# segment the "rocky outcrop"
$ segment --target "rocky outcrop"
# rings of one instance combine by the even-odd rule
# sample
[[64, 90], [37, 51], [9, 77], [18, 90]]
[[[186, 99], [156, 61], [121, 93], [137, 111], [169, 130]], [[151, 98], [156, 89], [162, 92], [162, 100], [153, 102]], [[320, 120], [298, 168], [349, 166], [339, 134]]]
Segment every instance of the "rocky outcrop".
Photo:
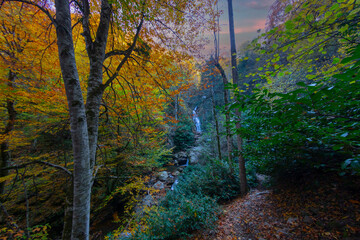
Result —
[[175, 153], [174, 156], [174, 161], [175, 165], [182, 166], [180, 165], [185, 165], [187, 162], [188, 158], [188, 154], [185, 152], [177, 152], [179, 153]]
[[169, 175], [167, 171], [163, 171], [159, 173], [158, 176], [159, 180], [162, 181], [166, 181], [169, 177]]
[[201, 163], [201, 155], [202, 155], [204, 150], [206, 150], [201, 146], [196, 146], [198, 147], [193, 147], [190, 151], [189, 156], [189, 160], [190, 164], [196, 164]]

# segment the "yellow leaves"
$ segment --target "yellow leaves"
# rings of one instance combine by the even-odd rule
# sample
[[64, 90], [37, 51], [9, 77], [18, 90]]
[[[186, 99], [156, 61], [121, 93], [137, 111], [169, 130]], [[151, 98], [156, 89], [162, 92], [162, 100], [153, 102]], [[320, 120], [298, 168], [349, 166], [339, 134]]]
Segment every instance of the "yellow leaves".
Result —
[[0, 177], [0, 183], [10, 180], [11, 180], [16, 176], [15, 172], [14, 174], [10, 174], [4, 177]]

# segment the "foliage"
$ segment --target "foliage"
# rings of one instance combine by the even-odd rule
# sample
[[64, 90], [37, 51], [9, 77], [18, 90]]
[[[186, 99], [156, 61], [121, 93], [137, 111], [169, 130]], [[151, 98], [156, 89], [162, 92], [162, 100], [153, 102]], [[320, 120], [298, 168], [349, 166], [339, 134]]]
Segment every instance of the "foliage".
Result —
[[138, 231], [134, 234], [132, 239], [174, 239], [186, 237], [192, 231], [207, 227], [211, 227], [217, 219], [217, 215], [218, 207], [215, 200], [208, 196], [200, 194], [192, 194], [188, 195], [175, 193], [174, 195], [170, 193], [160, 205], [151, 211], [146, 221], [146, 229]]
[[192, 130], [192, 125], [193, 125], [190, 119], [186, 119], [179, 122], [176, 127], [175, 133], [173, 138], [175, 147], [174, 151], [177, 152], [183, 151], [193, 146], [194, 142], [194, 134]]
[[[238, 108], [244, 112], [245, 118], [242, 122], [242, 128], [234, 132], [243, 136], [248, 140], [244, 147], [244, 152], [249, 164], [262, 172], [279, 177], [297, 177], [319, 169], [334, 170], [343, 174], [347, 173], [359, 174], [359, 128], [358, 124], [359, 116], [359, 104], [358, 57], [358, 17], [359, 3], [354, 1], [320, 1], [305, 0], [303, 1], [292, 1], [293, 5], [274, 5], [285, 9], [276, 9], [270, 14], [278, 14], [269, 18], [277, 18], [275, 26], [260, 38], [258, 43], [254, 42], [253, 46], [257, 54], [265, 55], [265, 62], [260, 57], [255, 60], [264, 64], [256, 70], [242, 68], [244, 81], [262, 79], [263, 84], [258, 84], [252, 95], [248, 96], [240, 95], [237, 86], [233, 86], [240, 102], [232, 104], [231, 109]], [[249, 61], [246, 56], [243, 61]]]
[[220, 160], [210, 160], [204, 166], [200, 165], [189, 166], [185, 169], [175, 190], [181, 194], [203, 194], [209, 196], [218, 200], [219, 201], [223, 201], [231, 199], [239, 194], [239, 180], [237, 171], [232, 171], [228, 163], [228, 162]]
[[131, 233], [132, 238], [125, 234], [118, 231], [109, 236], [109, 240], [119, 235], [129, 239], [174, 239], [184, 237], [194, 230], [206, 227], [211, 227], [217, 218], [217, 215], [219, 211], [217, 203], [232, 199], [239, 195], [239, 178], [237, 172], [232, 171], [227, 162], [220, 160], [209, 160], [206, 165], [192, 165], [187, 167], [179, 177], [179, 182], [173, 191], [169, 191], [164, 199], [154, 208], [148, 209], [147, 214], [140, 219], [141, 224], [134, 228], [136, 230]]
[[[242, 96], [242, 104], [236, 106], [248, 110], [248, 116], [243, 125], [242, 134], [252, 141], [246, 145], [246, 155], [266, 172], [284, 174], [284, 172], [300, 174], [308, 168], [313, 169], [322, 167], [340, 169], [339, 161], [345, 161], [342, 168], [352, 168], [354, 174], [359, 173], [359, 149], [360, 143], [358, 138], [360, 131], [358, 122], [360, 115], [359, 109], [360, 83], [357, 79], [357, 72], [351, 68], [343, 73], [336, 75], [337, 79], [330, 79], [326, 78], [313, 84], [298, 83], [298, 89], [285, 93], [271, 93], [266, 89], [257, 91], [251, 96], [246, 97]], [[357, 46], [352, 52], [352, 56], [343, 61], [352, 60], [359, 49]]]
[[0, 238], [4, 240], [8, 239], [23, 240], [23, 239], [38, 240], [44, 240], [48, 239], [49, 235], [48, 236], [48, 231], [51, 227], [47, 224], [45, 225], [38, 225], [34, 226], [26, 232], [24, 230], [16, 229], [10, 229], [5, 227], [5, 228], [0, 229], [0, 234], [5, 237]]
[[[117, 2], [109, 1], [114, 8], [110, 33], [106, 50], [112, 54], [107, 55], [103, 65], [103, 83], [113, 76], [114, 82], [105, 90], [101, 101], [96, 159], [96, 177], [94, 184], [92, 203], [96, 206], [107, 206], [93, 214], [98, 217], [106, 207], [112, 207], [110, 197], [125, 197], [120, 202], [130, 208], [135, 198], [143, 193], [139, 186], [145, 182], [135, 180], [140, 176], [147, 177], [152, 169], [160, 166], [167, 162], [170, 151], [166, 146], [164, 137], [169, 128], [168, 123], [169, 119], [163, 111], [171, 98], [192, 86], [191, 72], [193, 67], [191, 56], [178, 51], [181, 34], [187, 32], [188, 39], [183, 39], [181, 45], [185, 43], [195, 51], [200, 39], [196, 35], [206, 26], [190, 12], [206, 14], [206, 5], [198, 6], [194, 3], [180, 2], [175, 6], [163, 5], [156, 1], [146, 2], [145, 13], [141, 14], [140, 3]], [[61, 231], [67, 189], [71, 184], [70, 179], [63, 169], [72, 174], [74, 165], [69, 123], [68, 108], [58, 60], [55, 29], [46, 15], [55, 16], [53, 3], [48, 2], [34, 1], [29, 4], [12, 1], [3, 1], [0, 10], [0, 52], [1, 58], [0, 77], [0, 144], [6, 144], [10, 147], [7, 151], [11, 157], [9, 175], [0, 177], [5, 186], [5, 194], [1, 196], [3, 204], [21, 228], [25, 228], [25, 214], [27, 210], [30, 216], [29, 227], [50, 222], [52, 227], [50, 237], [58, 236]], [[73, 35], [75, 48], [75, 56], [82, 90], [87, 89], [89, 73], [89, 58], [86, 54], [86, 44], [81, 23], [80, 10], [78, 6], [72, 6]], [[124, 57], [124, 53], [128, 53], [140, 18], [146, 16], [146, 28], [142, 29], [137, 46], [118, 75], [118, 67]], [[90, 29], [98, 29], [101, 3], [91, 1], [89, 24]], [[17, 113], [13, 130], [9, 133], [4, 131], [10, 118], [7, 109], [7, 102], [12, 102]], [[174, 22], [192, 22], [190, 29], [172, 24]], [[130, 190], [122, 195], [116, 191], [124, 188]], [[95, 39], [96, 32], [90, 30], [91, 40]], [[160, 44], [160, 38], [166, 36], [166, 44]], [[184, 10], [184, 14], [180, 14], [175, 8]], [[40, 4], [43, 11], [36, 8], [36, 4]], [[29, 201], [29, 210], [25, 206], [25, 201]], [[16, 76], [10, 80], [10, 72]], [[49, 165], [40, 165], [40, 161]], [[167, 24], [175, 29], [167, 28]], [[168, 17], [162, 18], [165, 13]]]

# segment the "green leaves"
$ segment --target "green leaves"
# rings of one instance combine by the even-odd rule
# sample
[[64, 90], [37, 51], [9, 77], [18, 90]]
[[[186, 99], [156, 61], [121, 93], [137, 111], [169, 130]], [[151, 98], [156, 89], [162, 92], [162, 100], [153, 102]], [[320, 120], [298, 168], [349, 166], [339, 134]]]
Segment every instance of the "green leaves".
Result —
[[291, 5], [287, 5], [284, 11], [285, 13], [286, 14], [290, 12], [292, 10], [293, 6]]

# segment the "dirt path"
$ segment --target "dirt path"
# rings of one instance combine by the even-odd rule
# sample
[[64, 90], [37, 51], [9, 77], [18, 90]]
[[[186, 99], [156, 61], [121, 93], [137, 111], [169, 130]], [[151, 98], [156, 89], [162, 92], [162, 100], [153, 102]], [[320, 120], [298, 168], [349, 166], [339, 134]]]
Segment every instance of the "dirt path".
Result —
[[223, 206], [223, 213], [218, 220], [216, 229], [201, 231], [193, 235], [192, 240], [202, 240], [217, 239], [221, 240], [230, 239], [240, 239], [253, 240], [258, 239], [262, 240], [267, 239], [333, 239], [360, 239], [360, 197], [358, 192], [355, 194], [353, 189], [347, 189], [339, 185], [330, 184], [313, 189], [307, 189], [303, 186], [299, 186], [295, 189], [283, 189], [275, 191], [267, 190], [255, 190], [251, 192], [244, 198], [237, 198], [230, 203]]

